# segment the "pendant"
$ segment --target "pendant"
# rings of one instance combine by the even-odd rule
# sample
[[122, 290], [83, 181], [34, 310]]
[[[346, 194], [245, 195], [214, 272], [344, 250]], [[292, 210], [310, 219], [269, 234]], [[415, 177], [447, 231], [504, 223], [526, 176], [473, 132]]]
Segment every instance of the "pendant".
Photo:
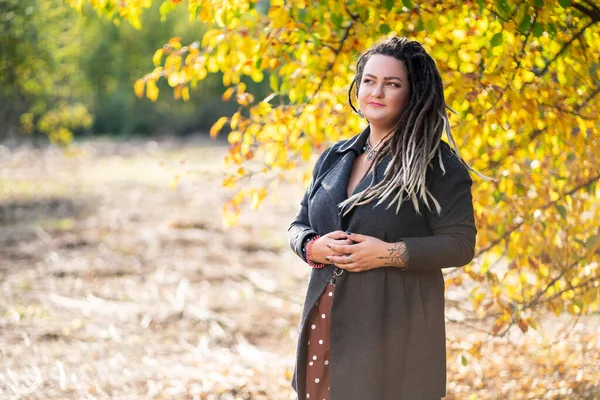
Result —
[[370, 151], [367, 155], [367, 160], [370, 161], [374, 158], [374, 151]]

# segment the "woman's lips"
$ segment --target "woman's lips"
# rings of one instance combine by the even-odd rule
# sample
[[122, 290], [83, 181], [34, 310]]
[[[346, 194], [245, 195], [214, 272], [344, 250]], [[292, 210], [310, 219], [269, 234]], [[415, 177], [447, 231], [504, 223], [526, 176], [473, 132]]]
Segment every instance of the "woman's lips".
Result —
[[368, 104], [374, 107], [383, 107], [384, 105], [380, 103], [374, 102], [369, 102]]

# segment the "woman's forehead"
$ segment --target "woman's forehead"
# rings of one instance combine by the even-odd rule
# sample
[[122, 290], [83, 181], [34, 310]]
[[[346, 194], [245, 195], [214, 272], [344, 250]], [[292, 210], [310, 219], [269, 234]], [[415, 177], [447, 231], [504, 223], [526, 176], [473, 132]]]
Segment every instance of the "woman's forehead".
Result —
[[396, 76], [403, 79], [407, 76], [404, 62], [391, 56], [377, 54], [373, 54], [367, 61], [364, 68], [363, 75], [369, 74], [378, 77], [383, 77]]

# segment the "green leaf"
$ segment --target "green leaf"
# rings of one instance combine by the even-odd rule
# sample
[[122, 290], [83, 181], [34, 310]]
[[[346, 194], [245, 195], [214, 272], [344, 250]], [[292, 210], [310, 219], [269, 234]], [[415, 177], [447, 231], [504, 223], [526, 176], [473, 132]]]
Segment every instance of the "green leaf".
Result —
[[[300, 9], [298, 12], [298, 17], [300, 21], [305, 22], [306, 22], [308, 14], [308, 11], [304, 8], [305, 9]], [[334, 16], [332, 14], [332, 21], [334, 20]]]
[[505, 232], [506, 228], [506, 225], [504, 224], [500, 224], [497, 229], [497, 232], [498, 236], [503, 236]]
[[591, 76], [595, 76], [597, 72], [599, 67], [599, 63], [597, 62], [593, 62], [590, 68], [590, 74]]
[[496, 47], [502, 44], [503, 40], [502, 32], [498, 32], [500, 33], [496, 33], [492, 38], [490, 42], [492, 47]]
[[341, 14], [332, 14], [331, 19], [334, 24], [337, 28], [341, 28], [343, 23], [343, 15]]
[[270, 0], [258, 0], [257, 4], [256, 5], [256, 9], [258, 13], [263, 15], [267, 15], [271, 5], [270, 2]]
[[555, 38], [557, 33], [556, 25], [553, 23], [548, 23], [547, 28], [548, 33], [549, 33], [552, 38]]
[[461, 363], [464, 367], [465, 366], [469, 363], [468, 362], [465, 356], [463, 355], [461, 355]]
[[422, 18], [420, 18], [417, 23], [416, 27], [416, 31], [419, 32], [423, 31], [425, 29], [424, 26]]
[[569, 0], [559, 0], [559, 3], [561, 7], [566, 8], [570, 6], [571, 5], [571, 1]]
[[511, 10], [506, 0], [496, 0], [496, 6], [500, 14], [506, 17], [510, 14]]
[[597, 244], [600, 236], [596, 235], [595, 235], [588, 237], [585, 243], [586, 250], [590, 250], [594, 248]]
[[540, 7], [540, 8], [544, 6], [544, 0], [535, 0], [534, 3], [536, 7]]
[[385, 0], [385, 7], [389, 12], [394, 6], [395, 0]]
[[567, 211], [565, 207], [561, 205], [555, 204], [556, 208], [563, 219], [564, 220], [566, 220], [567, 215]]
[[504, 197], [504, 193], [498, 190], [496, 190], [493, 192], [493, 196], [496, 203], [499, 203]]
[[411, 0], [403, 0], [402, 2], [404, 6], [405, 7], [410, 10], [414, 9], [413, 8], [413, 5]]
[[522, 32], [526, 32], [531, 26], [531, 16], [526, 13], [520, 23], [518, 27], [518, 29]]
[[532, 31], [535, 37], [539, 37], [543, 35], [544, 29], [544, 28], [540, 23], [536, 22], [533, 25], [533, 29]]
[[436, 24], [436, 22], [432, 17], [425, 22], [425, 27], [426, 31], [430, 34], [434, 33], [437, 27]]
[[387, 24], [382, 24], [381, 26], [380, 24], [380, 29], [379, 29], [382, 34], [386, 34], [390, 32], [391, 30], [390, 26]]

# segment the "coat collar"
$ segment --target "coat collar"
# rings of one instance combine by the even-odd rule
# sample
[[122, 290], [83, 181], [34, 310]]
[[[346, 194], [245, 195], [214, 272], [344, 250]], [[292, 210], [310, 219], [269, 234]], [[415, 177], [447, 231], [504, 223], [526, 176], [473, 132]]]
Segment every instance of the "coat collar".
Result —
[[[352, 171], [353, 163], [356, 157], [362, 153], [371, 129], [367, 127], [359, 134], [343, 143], [336, 151], [341, 157], [331, 170], [328, 171], [322, 180], [321, 185], [329, 195], [339, 214], [341, 214], [341, 210], [337, 206], [343, 201], [348, 198], [347, 193], [348, 182]], [[391, 159], [391, 155], [386, 155], [375, 169], [375, 184], [383, 178], [386, 168]], [[356, 193], [367, 188], [373, 178], [373, 172], [371, 172], [360, 181], [354, 191]], [[337, 224], [337, 229], [341, 229], [341, 215]]]
[[[347, 192], [353, 163], [357, 156], [363, 153], [363, 149], [371, 131], [368, 125], [361, 133], [343, 143], [335, 152], [341, 155], [339, 161], [326, 174], [321, 182], [321, 185], [330, 197], [338, 212], [339, 218], [336, 229], [341, 229], [342, 224], [341, 215], [342, 210], [337, 207], [340, 203], [348, 198]], [[391, 155], [387, 154], [375, 168], [375, 185], [382, 180], [386, 169], [391, 159]], [[373, 171], [372, 171], [359, 182], [353, 193], [357, 193], [367, 188], [373, 179]]]
[[370, 125], [368, 125], [361, 133], [348, 140], [336, 150], [339, 153], [345, 153], [352, 150], [357, 154], [361, 154], [365, 145], [366, 145], [366, 141], [370, 133]]

